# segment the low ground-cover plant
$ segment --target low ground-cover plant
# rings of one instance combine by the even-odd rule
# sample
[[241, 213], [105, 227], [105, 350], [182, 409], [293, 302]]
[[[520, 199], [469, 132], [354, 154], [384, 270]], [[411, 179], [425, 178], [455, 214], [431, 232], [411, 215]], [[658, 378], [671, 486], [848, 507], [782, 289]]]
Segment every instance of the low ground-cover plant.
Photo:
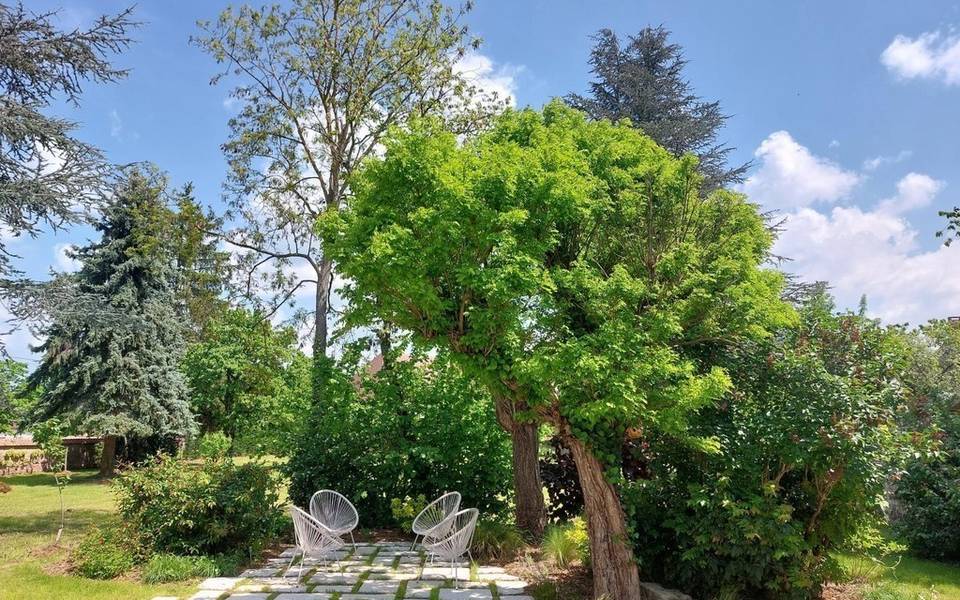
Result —
[[251, 556], [277, 535], [280, 524], [279, 481], [275, 474], [265, 465], [255, 462], [238, 465], [226, 460], [208, 460], [199, 465], [167, 456], [160, 456], [152, 461], [122, 474], [114, 483], [119, 511], [124, 519], [139, 536], [144, 546], [154, 552], [184, 555], [209, 555], [242, 551]]
[[472, 543], [472, 551], [474, 558], [479, 560], [510, 561], [514, 559], [527, 544], [519, 530], [515, 525], [489, 520], [480, 520], [477, 524]]
[[134, 567], [143, 555], [143, 549], [138, 545], [136, 533], [124, 526], [93, 527], [84, 537], [71, 554], [71, 561], [74, 571], [83, 576], [94, 579], [111, 579], [122, 575]]
[[185, 580], [196, 577], [212, 577], [220, 574], [220, 568], [216, 561], [206, 556], [181, 556], [163, 553], [154, 555], [144, 564], [142, 575], [143, 580], [148, 583], [161, 583]]
[[589, 540], [585, 520], [581, 517], [576, 517], [568, 522], [555, 524], [548, 527], [545, 533], [541, 548], [545, 556], [554, 561], [560, 568], [566, 568], [574, 562], [580, 562], [584, 564], [589, 564]]

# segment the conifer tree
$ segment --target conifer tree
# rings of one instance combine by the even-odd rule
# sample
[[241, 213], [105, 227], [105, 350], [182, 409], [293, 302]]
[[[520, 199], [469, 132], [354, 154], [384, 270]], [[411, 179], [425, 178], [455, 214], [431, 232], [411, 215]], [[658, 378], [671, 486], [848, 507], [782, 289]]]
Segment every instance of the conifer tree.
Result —
[[118, 185], [97, 226], [101, 239], [75, 251], [82, 266], [78, 273], [66, 275], [82, 294], [99, 297], [104, 305], [130, 318], [107, 326], [68, 311], [50, 323], [45, 332], [47, 340], [36, 349], [45, 355], [36, 371], [29, 378], [30, 385], [43, 391], [34, 417], [39, 420], [60, 414], [67, 418], [82, 431], [105, 436], [101, 473], [107, 476], [113, 472], [118, 437], [129, 441], [185, 435], [194, 428], [183, 379], [178, 369], [184, 346], [184, 329], [176, 312], [177, 271], [170, 236], [172, 214], [163, 203], [164, 180], [154, 172], [131, 171]]
[[670, 32], [661, 26], [644, 28], [637, 35], [621, 40], [611, 29], [601, 29], [594, 37], [595, 43], [588, 61], [595, 79], [589, 84], [589, 95], [570, 93], [565, 99], [568, 104], [587, 113], [592, 118], [616, 121], [625, 118], [677, 157], [690, 152], [700, 159], [699, 169], [704, 176], [704, 189], [708, 191], [741, 180], [749, 164], [731, 168], [725, 163], [731, 149], [716, 140], [726, 120], [718, 102], [708, 102], [695, 95], [683, 73], [687, 63], [680, 45], [669, 42]]

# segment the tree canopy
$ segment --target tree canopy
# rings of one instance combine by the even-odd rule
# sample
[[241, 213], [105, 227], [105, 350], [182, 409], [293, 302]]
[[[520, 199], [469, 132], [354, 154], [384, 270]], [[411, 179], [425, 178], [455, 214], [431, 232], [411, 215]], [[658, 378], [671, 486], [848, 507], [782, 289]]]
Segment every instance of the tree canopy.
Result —
[[566, 95], [566, 100], [571, 106], [584, 111], [595, 119], [609, 119], [615, 121], [625, 118], [677, 157], [690, 152], [699, 158], [699, 168], [705, 179], [703, 187], [708, 190], [734, 183], [742, 179], [748, 165], [730, 168], [726, 162], [731, 149], [718, 141], [718, 136], [727, 119], [717, 102], [708, 102], [695, 95], [683, 72], [687, 63], [680, 45], [670, 42], [670, 32], [660, 26], [643, 28], [638, 34], [622, 40], [611, 29], [602, 29], [595, 35], [589, 61], [595, 79], [590, 83], [588, 95], [573, 93]]
[[[722, 189], [703, 195], [695, 157], [675, 158], [639, 131], [607, 121], [588, 121], [583, 114], [555, 101], [542, 111], [512, 111], [498, 120], [492, 130], [462, 144], [434, 121], [420, 122], [409, 130], [396, 129], [386, 143], [386, 157], [370, 161], [353, 185], [355, 196], [350, 212], [322, 223], [331, 252], [352, 282], [347, 291], [354, 320], [378, 318], [415, 332], [420, 343], [448, 347], [492, 388], [523, 392], [528, 417], [554, 426], [573, 453], [584, 490], [597, 597], [639, 598], [638, 583], [612, 469], [619, 467], [621, 445], [629, 429], [657, 429], [684, 439], [686, 417], [723, 395], [730, 381], [722, 370], [701, 367], [689, 352], [694, 347], [760, 337], [792, 319], [792, 310], [778, 299], [783, 277], [762, 267], [772, 241], [756, 208], [741, 196]], [[709, 449], [709, 440], [688, 438], [688, 443]]]
[[349, 177], [363, 159], [371, 154], [389, 127], [413, 116], [450, 111], [468, 123], [484, 113], [483, 104], [472, 101], [471, 89], [453, 65], [471, 43], [460, 17], [467, 8], [451, 9], [438, 0], [296, 0], [289, 6], [227, 8], [216, 22], [202, 24], [202, 34], [194, 41], [228, 69], [213, 79], [238, 82], [231, 95], [240, 102], [240, 112], [230, 120], [231, 137], [223, 147], [230, 169], [226, 187], [231, 203], [229, 217], [236, 217], [240, 225], [222, 236], [237, 249], [250, 296], [256, 298], [263, 287], [273, 293], [266, 311], [276, 311], [304, 286], [315, 290], [314, 303], [299, 312], [312, 325], [314, 358], [324, 358], [328, 350], [328, 324], [334, 268], [312, 226], [320, 215], [343, 209], [349, 196]]

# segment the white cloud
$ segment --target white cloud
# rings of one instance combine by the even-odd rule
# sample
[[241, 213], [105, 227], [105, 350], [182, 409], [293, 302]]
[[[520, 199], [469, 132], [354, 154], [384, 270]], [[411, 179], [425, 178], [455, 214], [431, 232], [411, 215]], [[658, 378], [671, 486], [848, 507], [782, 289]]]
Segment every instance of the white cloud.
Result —
[[73, 244], [65, 243], [59, 243], [54, 246], [54, 266], [58, 272], [74, 272], [80, 269], [81, 266], [80, 261], [69, 254], [77, 247]]
[[896, 164], [908, 159], [912, 156], [912, 151], [908, 150], [903, 150], [895, 155], [888, 156], [882, 155], [868, 159], [863, 162], [863, 168], [868, 171], [873, 171], [884, 165]]
[[889, 214], [900, 214], [928, 205], [944, 186], [944, 182], [936, 180], [925, 174], [910, 172], [897, 183], [897, 194], [893, 197], [883, 200], [877, 208], [878, 212]]
[[931, 205], [947, 184], [925, 174], [910, 171], [897, 182], [895, 193], [866, 208], [859, 206], [815, 207], [815, 202], [833, 202], [846, 197], [864, 176], [811, 153], [784, 131], [771, 134], [756, 151], [758, 170], [743, 186], [744, 190], [767, 208], [780, 208], [785, 221], [773, 253], [788, 258], [782, 267], [807, 282], [827, 281], [841, 308], [855, 308], [861, 296], [866, 293], [869, 313], [889, 323], [900, 322], [921, 323], [933, 318], [960, 315], [960, 279], [948, 276], [960, 262], [960, 245], [942, 246], [928, 251], [920, 246], [921, 235], [905, 216], [909, 211]]
[[832, 203], [844, 198], [859, 184], [862, 178], [859, 174], [844, 169], [827, 159], [813, 155], [809, 149], [795, 141], [786, 130], [773, 133], [764, 140], [755, 153], [759, 166], [758, 170], [745, 181], [741, 188], [753, 201], [758, 202], [769, 208], [788, 209], [806, 206], [819, 202]]
[[857, 207], [834, 207], [830, 213], [825, 214], [806, 207], [788, 216], [784, 230], [775, 247], [775, 252], [793, 259], [784, 267], [807, 281], [826, 280], [841, 307], [855, 307], [861, 295], [866, 293], [870, 315], [882, 318], [887, 323], [900, 322], [922, 323], [929, 319], [960, 314], [960, 279], [946, 276], [960, 261], [960, 246], [941, 246], [935, 250], [926, 252], [920, 250], [916, 242], [917, 232], [900, 216], [880, 211], [864, 211]]
[[123, 123], [116, 109], [110, 111], [110, 136], [116, 138], [120, 138], [123, 132]]
[[840, 146], [840, 142], [836, 139], [834, 139], [829, 142], [828, 147], [831, 148], [836, 148]]
[[225, 110], [232, 113], [236, 111], [239, 106], [239, 99], [232, 96], [228, 96], [222, 100], [222, 105]]
[[488, 94], [495, 93], [498, 99], [505, 100], [511, 106], [515, 106], [516, 78], [523, 68], [510, 65], [495, 65], [492, 59], [478, 52], [469, 52], [454, 64], [454, 69], [464, 77], [468, 82], [477, 87], [480, 91]]
[[138, 140], [140, 136], [138, 132], [129, 130], [125, 125], [123, 120], [116, 109], [112, 109], [109, 114], [110, 124], [110, 136], [121, 141], [132, 140]]
[[892, 72], [902, 79], [922, 78], [927, 79], [939, 79], [948, 85], [960, 85], [960, 38], [952, 32], [924, 32], [914, 39], [904, 35], [897, 35], [881, 55], [881, 62]]

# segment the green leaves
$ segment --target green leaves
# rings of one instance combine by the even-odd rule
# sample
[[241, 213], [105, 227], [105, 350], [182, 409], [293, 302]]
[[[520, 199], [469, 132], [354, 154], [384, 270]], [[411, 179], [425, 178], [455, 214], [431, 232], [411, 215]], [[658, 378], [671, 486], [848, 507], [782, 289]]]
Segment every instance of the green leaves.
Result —
[[702, 370], [690, 350], [766, 336], [768, 330], [791, 321], [791, 310], [779, 300], [780, 276], [760, 268], [772, 241], [760, 215], [742, 196], [723, 191], [701, 196], [695, 158], [675, 158], [634, 129], [605, 122], [588, 122], [583, 115], [555, 101], [539, 113], [529, 110], [504, 113], [489, 132], [457, 144], [455, 137], [430, 119], [391, 131], [383, 159], [370, 159], [353, 182], [355, 194], [350, 212], [320, 224], [329, 250], [351, 284], [349, 324], [376, 318], [415, 332], [425, 343], [452, 348], [494, 385], [510, 380], [529, 390], [530, 401], [556, 411], [581, 435], [615, 463], [624, 429], [641, 424], [682, 437], [688, 417], [720, 397], [730, 384], [721, 370]]

